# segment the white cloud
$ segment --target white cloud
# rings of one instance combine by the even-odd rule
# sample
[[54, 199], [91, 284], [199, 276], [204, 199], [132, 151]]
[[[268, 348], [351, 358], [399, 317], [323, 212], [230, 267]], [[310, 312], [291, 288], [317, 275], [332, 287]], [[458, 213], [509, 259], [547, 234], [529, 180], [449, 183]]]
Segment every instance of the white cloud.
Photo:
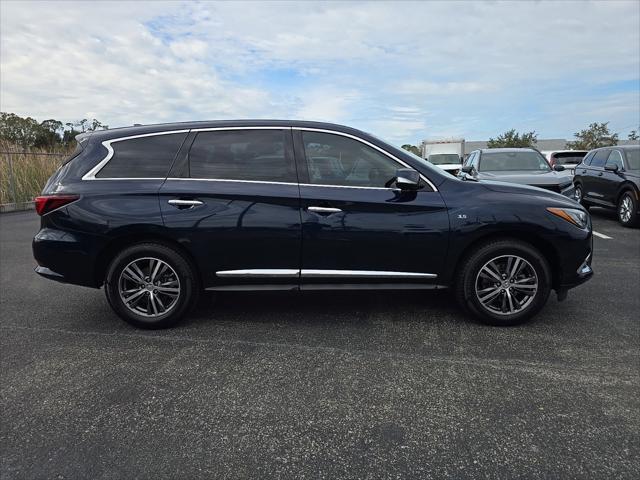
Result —
[[[94, 115], [112, 126], [143, 122], [212, 118], [269, 117], [313, 118], [347, 123], [399, 141], [438, 133], [477, 136], [516, 124], [520, 118], [531, 118], [528, 129], [543, 130], [553, 124], [552, 136], [562, 136], [583, 126], [574, 124], [589, 115], [611, 115], [611, 121], [632, 122], [639, 117], [636, 103], [628, 110], [606, 100], [619, 92], [596, 88], [600, 84], [638, 80], [640, 67], [640, 2], [632, 1], [576, 2], [256, 2], [176, 3], [170, 2], [0, 3], [1, 31], [0, 60], [0, 108], [24, 115], [71, 120]], [[548, 114], [557, 104], [583, 105], [584, 115], [557, 114], [558, 121], [549, 121]], [[638, 95], [625, 95], [634, 102]]]

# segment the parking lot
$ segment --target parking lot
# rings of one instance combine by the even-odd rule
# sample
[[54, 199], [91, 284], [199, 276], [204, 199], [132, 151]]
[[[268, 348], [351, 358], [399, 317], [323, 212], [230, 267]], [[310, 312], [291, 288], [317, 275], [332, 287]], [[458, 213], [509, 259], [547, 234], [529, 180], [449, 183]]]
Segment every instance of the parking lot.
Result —
[[567, 301], [558, 304], [554, 295], [534, 322], [517, 328], [487, 328], [460, 313], [449, 296], [430, 292], [229, 293], [208, 298], [186, 322], [171, 330], [148, 332], [132, 328], [113, 315], [101, 291], [53, 283], [34, 275], [30, 241], [39, 223], [34, 212], [0, 215], [1, 338], [1, 478], [271, 478], [476, 478], [486, 476], [496, 478], [637, 478], [640, 473], [640, 373], [639, 339], [640, 231], [619, 227], [612, 213], [593, 208], [595, 231], [594, 280], [570, 292]]

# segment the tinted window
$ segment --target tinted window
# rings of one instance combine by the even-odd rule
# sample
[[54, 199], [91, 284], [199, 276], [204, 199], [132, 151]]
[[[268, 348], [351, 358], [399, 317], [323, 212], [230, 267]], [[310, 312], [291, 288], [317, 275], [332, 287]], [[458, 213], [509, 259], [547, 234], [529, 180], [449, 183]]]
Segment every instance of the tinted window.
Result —
[[479, 163], [480, 158], [480, 154], [481, 153], [477, 152], [473, 155], [473, 157], [471, 165], [477, 170]]
[[626, 157], [627, 161], [628, 169], [633, 170], [640, 170], [640, 149], [636, 148], [634, 149], [630, 149], [626, 150]]
[[583, 163], [586, 165], [590, 165], [591, 162], [595, 154], [595, 152], [591, 151], [593, 152], [589, 152], [583, 160]]
[[590, 165], [593, 167], [603, 167], [605, 164], [609, 154], [609, 150], [597, 150], [592, 160]]
[[549, 171], [550, 167], [546, 159], [540, 153], [533, 151], [509, 151], [505, 152], [483, 152], [479, 171]]
[[277, 129], [264, 129], [260, 130], [237, 130], [202, 132], [197, 135], [189, 153], [189, 176], [193, 178], [232, 180], [267, 181], [284, 182], [297, 182], [297, 177], [293, 160], [285, 153], [285, 131]]
[[618, 165], [618, 169], [623, 171], [624, 167], [622, 157], [620, 153], [616, 150], [612, 150], [610, 154], [606, 163], [608, 165]]
[[464, 163], [465, 166], [470, 166], [474, 160], [476, 153], [474, 152], [472, 152], [467, 158]]
[[186, 136], [186, 132], [179, 134], [173, 134], [155, 135], [127, 140], [115, 141], [111, 143], [114, 153], [108, 163], [96, 174], [96, 178], [165, 178], [173, 160]]
[[395, 177], [396, 171], [401, 165], [382, 153], [356, 140], [338, 135], [318, 132], [303, 132], [303, 139], [310, 182], [314, 184], [370, 187], [385, 187], [387, 183]]
[[581, 162], [587, 152], [582, 151], [582, 152], [577, 151], [573, 152], [560, 152], [552, 154], [552, 158], [557, 165], [577, 164], [581, 163]]

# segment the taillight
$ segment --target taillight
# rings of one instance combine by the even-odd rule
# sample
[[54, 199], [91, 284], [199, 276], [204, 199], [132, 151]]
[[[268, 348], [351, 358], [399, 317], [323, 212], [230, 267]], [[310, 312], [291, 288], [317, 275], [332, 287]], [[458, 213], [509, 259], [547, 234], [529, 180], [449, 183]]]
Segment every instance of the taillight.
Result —
[[79, 199], [79, 195], [49, 195], [45, 196], [39, 196], [35, 198], [35, 206], [37, 214], [41, 216], [63, 206], [64, 206]]

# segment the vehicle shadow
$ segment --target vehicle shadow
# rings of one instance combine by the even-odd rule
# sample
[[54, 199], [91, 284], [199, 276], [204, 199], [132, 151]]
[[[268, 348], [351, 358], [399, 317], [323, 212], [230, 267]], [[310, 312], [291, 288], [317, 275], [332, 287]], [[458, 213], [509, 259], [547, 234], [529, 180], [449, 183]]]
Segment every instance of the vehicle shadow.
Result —
[[449, 290], [439, 291], [396, 291], [383, 291], [264, 292], [205, 292], [193, 312], [182, 324], [185, 325], [213, 319], [220, 321], [236, 321], [250, 318], [251, 322], [266, 323], [273, 322], [275, 318], [280, 322], [290, 320], [297, 322], [314, 323], [318, 321], [334, 323], [351, 322], [368, 322], [372, 320], [385, 318], [432, 319], [455, 319], [476, 323], [473, 319], [461, 310]]

